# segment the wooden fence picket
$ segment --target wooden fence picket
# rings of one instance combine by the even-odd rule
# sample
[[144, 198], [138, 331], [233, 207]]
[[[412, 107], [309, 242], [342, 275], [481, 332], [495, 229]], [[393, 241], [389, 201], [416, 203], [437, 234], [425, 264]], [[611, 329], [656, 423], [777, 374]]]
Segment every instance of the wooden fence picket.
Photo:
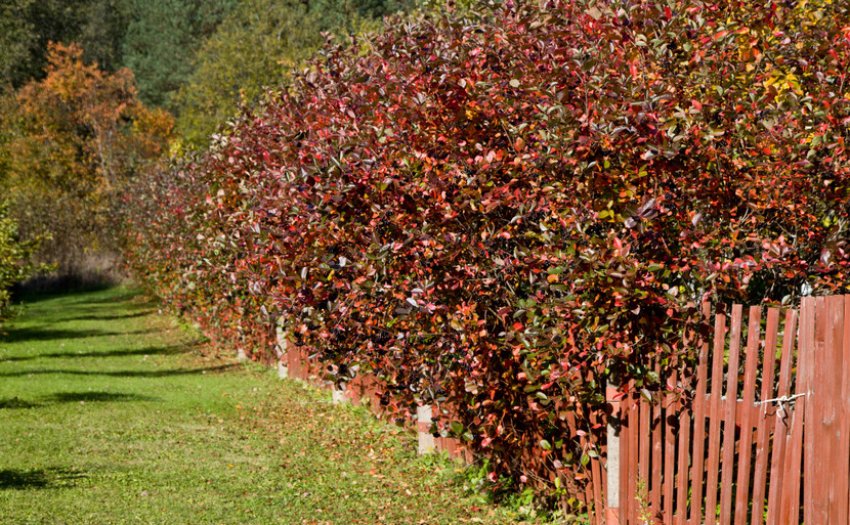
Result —
[[[762, 357], [763, 363], [762, 387], [759, 401], [757, 419], [766, 420], [772, 407], [769, 400], [774, 399], [774, 388], [776, 357], [776, 348], [780, 311], [775, 308], [769, 308], [767, 317]], [[767, 471], [769, 463], [770, 440], [768, 434], [769, 424], [757, 424], [755, 444], [756, 455], [753, 475], [752, 502], [753, 516], [752, 521], [753, 525], [762, 525], [764, 503], [767, 485]]]
[[[790, 416], [784, 412], [784, 407], [779, 407], [774, 416], [773, 443], [770, 467], [770, 483], [768, 492], [767, 525], [777, 525], [781, 523], [779, 519], [780, 514], [781, 496], [780, 489], [783, 485], [785, 478], [783, 474], [787, 460], [785, 456], [786, 445], [791, 425]], [[778, 386], [774, 398], [781, 399], [786, 398], [790, 395], [793, 355], [795, 348], [797, 321], [797, 311], [789, 310], [786, 316], [784, 327]]]

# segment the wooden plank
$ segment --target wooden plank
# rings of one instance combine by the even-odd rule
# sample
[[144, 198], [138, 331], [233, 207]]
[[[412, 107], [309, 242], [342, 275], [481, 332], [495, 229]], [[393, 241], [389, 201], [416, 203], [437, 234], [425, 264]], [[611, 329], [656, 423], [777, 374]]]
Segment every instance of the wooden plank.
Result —
[[[812, 398], [810, 391], [812, 375], [812, 364], [815, 354], [815, 312], [816, 302], [815, 298], [808, 297], [801, 300], [800, 329], [799, 346], [795, 394], [807, 394], [807, 397], [797, 399], [794, 408], [788, 445], [790, 455], [784, 472], [785, 482], [783, 487], [781, 523], [799, 523], [799, 503], [801, 487], [804, 493], [804, 502], [803, 515], [805, 523], [812, 523], [812, 493], [814, 473], [812, 458], [815, 453], [812, 432], [803, 432], [804, 425], [808, 425], [808, 414]], [[801, 464], [803, 469], [802, 480], [800, 475]]]
[[[602, 497], [603, 497], [604, 504], [607, 508], [608, 488], [608, 454], [609, 446], [607, 442], [602, 446], [602, 450], [601, 454], [604, 459], [601, 470], [600, 485], [603, 491]], [[600, 518], [602, 525], [622, 523], [619, 517], [619, 510], [610, 516], [608, 515], [600, 516]], [[469, 465], [473, 464], [475, 459], [474, 455], [471, 450], [467, 450], [466, 460]]]
[[[638, 456], [639, 443], [640, 439], [645, 439], [645, 437], [639, 434], [638, 430], [639, 416], [639, 405], [641, 401], [639, 397], [635, 396], [633, 402], [630, 406], [629, 415], [630, 426], [631, 432], [629, 442], [629, 456], [633, 462]], [[634, 475], [634, 465], [630, 470], [631, 474], [628, 487], [630, 488], [627, 496], [630, 500], [630, 508], [635, 524], [637, 521], [637, 516], [639, 508], [639, 494], [636, 477]], [[629, 390], [634, 392], [634, 386]]]
[[676, 437], [673, 426], [669, 423], [675, 418], [676, 408], [676, 402], [674, 390], [677, 384], [677, 376], [674, 362], [673, 369], [666, 384], [663, 409], [664, 417], [664, 432], [665, 436], [664, 455], [663, 498], [663, 509], [664, 523], [669, 524], [673, 523], [675, 484]]
[[[707, 403], [706, 395], [708, 376], [708, 362], [710, 342], [707, 338], [701, 344], [697, 363], [695, 393], [693, 404], [694, 423], [693, 428], [693, 439], [691, 486], [691, 503], [689, 524], [697, 525], [702, 522], [703, 486], [705, 462], [704, 453], [706, 433], [705, 420], [707, 413]], [[702, 313], [704, 318], [708, 319], [710, 315], [710, 307], [709, 303], [703, 303]]]
[[732, 312], [726, 387], [723, 420], [724, 428], [721, 476], [721, 500], [720, 521], [721, 525], [731, 525], [733, 514], [733, 491], [735, 460], [735, 443], [736, 411], [737, 403], [740, 342], [742, 325], [743, 309], [741, 305], [733, 305]]
[[[773, 431], [773, 446], [770, 469], [770, 477], [766, 524], [771, 525], [780, 525], [781, 491], [785, 479], [783, 475], [787, 461], [786, 456], [786, 445], [791, 425], [791, 415], [788, 410], [794, 410], [784, 404], [777, 408]], [[789, 310], [786, 314], [783, 330], [782, 351], [780, 361], [779, 379], [776, 392], [776, 397], [786, 397], [790, 394], [792, 370], [792, 366], [797, 337], [797, 324], [798, 314], [796, 310]]]
[[751, 500], [749, 491], [750, 485], [750, 463], [752, 455], [753, 419], [756, 414], [753, 409], [755, 398], [756, 377], [761, 339], [761, 307], [754, 306], [749, 309], [749, 322], [747, 338], [744, 373], [743, 400], [744, 411], [742, 415], [738, 457], [738, 469], [735, 496], [736, 501], [734, 519], [735, 525], [746, 525]]
[[[649, 484], [646, 486], [649, 491], [649, 500], [652, 514], [657, 515], [661, 514], [662, 476], [663, 446], [664, 444], [662, 431], [663, 425], [662, 402], [663, 398], [659, 395], [654, 400], [651, 424], [652, 428], [652, 443], [653, 447], [652, 451], [651, 470]], [[657, 377], [661, 378], [660, 364], [656, 363], [655, 370]]]
[[771, 422], [767, 416], [769, 411], [773, 409], [773, 404], [765, 401], [775, 398], [774, 389], [776, 349], [780, 312], [775, 308], [769, 308], [767, 314], [763, 359], [762, 385], [757, 423], [756, 442], [756, 455], [753, 478], [752, 515], [752, 525], [762, 525], [764, 514], [764, 503], [766, 491], [768, 461], [770, 453], [770, 441], [768, 430]]
[[829, 379], [828, 383], [830, 395], [824, 400], [823, 427], [830, 431], [822, 437], [829, 442], [829, 457], [826, 458], [828, 469], [821, 472], [830, 472], [825, 478], [828, 496], [827, 523], [847, 523], [847, 500], [848, 482], [847, 455], [842, 456], [841, 452], [848, 437], [847, 432], [842, 429], [846, 426], [846, 421], [842, 422], [842, 407], [844, 403], [842, 395], [846, 387], [842, 385], [843, 373], [844, 297], [840, 296], [825, 297], [827, 317], [825, 351], [828, 357], [828, 367], [825, 372]]
[[651, 432], [651, 421], [653, 409], [652, 404], [647, 400], [639, 397], [640, 401], [639, 428], [641, 439], [639, 448], [638, 469], [638, 479], [644, 490], [642, 497], [646, 498], [650, 479], [649, 479], [651, 455], [653, 444], [650, 438]]
[[843, 329], [840, 361], [842, 365], [840, 384], [841, 384], [841, 393], [838, 418], [841, 426], [840, 430], [842, 438], [839, 442], [839, 450], [837, 456], [842, 473], [842, 485], [838, 495], [844, 506], [839, 517], [841, 523], [850, 523], [850, 486], [847, 485], [850, 478], [850, 296], [842, 296], [843, 304]]
[[827, 511], [827, 523], [836, 524], [848, 524], [847, 515], [848, 469], [847, 456], [841, 453], [848, 439], [845, 428], [847, 422], [841, 418], [844, 401], [842, 396], [846, 388], [842, 383], [843, 373], [844, 300], [842, 296], [825, 297], [827, 316], [825, 353], [829, 356], [826, 374], [829, 378], [830, 394], [825, 400], [825, 412], [823, 416], [823, 426], [830, 431], [823, 436], [829, 443], [828, 469], [821, 472], [829, 472], [824, 481], [827, 485], [829, 505]]
[[806, 432], [811, 428], [813, 436], [813, 450], [818, 451], [812, 456], [814, 477], [806, 480], [812, 482], [811, 521], [807, 519], [806, 523], [828, 524], [833, 507], [829, 491], [830, 484], [826, 483], [825, 473], [831, 470], [832, 454], [831, 421], [834, 417], [830, 400], [836, 393], [831, 368], [835, 366], [831, 350], [827, 346], [831, 341], [830, 321], [831, 317], [831, 304], [823, 297], [817, 297], [816, 301], [815, 320], [815, 352], [813, 362], [813, 376], [811, 404], [812, 411], [811, 418], [806, 425]]
[[835, 308], [840, 310], [840, 333], [835, 334], [836, 339], [840, 337], [841, 341], [836, 341], [836, 352], [841, 365], [836, 367], [840, 396], [835, 400], [836, 406], [836, 416], [839, 426], [838, 430], [839, 435], [835, 457], [838, 470], [835, 475], [837, 483], [835, 497], [840, 506], [838, 510], [838, 523], [846, 523], [850, 522], [850, 466], [850, 421], [850, 379], [850, 335], [850, 296], [839, 296], [836, 302]]
[[[601, 464], [600, 456], [598, 453], [597, 456], [591, 459], [591, 483], [593, 490], [593, 507], [596, 523], [599, 525], [604, 525], [605, 515], [604, 510], [606, 507], [603, 495], [604, 486], [602, 476], [603, 468]], [[593, 410], [589, 417], [591, 424], [598, 428], [607, 428], [607, 422], [603, 419], [601, 411]]]
[[689, 478], [688, 474], [689, 458], [689, 450], [691, 442], [691, 422], [690, 413], [685, 406], [680, 408], [678, 444], [679, 447], [676, 474], [676, 483], [677, 487], [676, 504], [677, 509], [675, 517], [675, 522], [679, 525], [686, 525], [688, 518], [688, 500]]
[[[576, 415], [576, 408], [573, 406], [568, 406], [566, 413], [566, 422], [570, 437], [573, 439], [578, 435], [579, 427]], [[576, 490], [575, 495], [579, 502], [580, 506], [587, 507], [590, 503], [587, 498], [585, 491]], [[432, 409], [433, 414], [442, 416], [442, 408], [439, 404], [435, 404]], [[443, 438], [436, 438], [437, 451], [443, 446], [442, 441]], [[579, 436], [579, 446], [583, 445], [583, 437]]]
[[[652, 411], [652, 407], [649, 401], [643, 398], [643, 394], [637, 391], [636, 396], [638, 407], [635, 418], [635, 430], [640, 437], [640, 441], [636, 451], [637, 455], [633, 461], [637, 461], [637, 468], [633, 470], [635, 485], [640, 485], [645, 488], [649, 487], [649, 464], [650, 452], [652, 444], [649, 438], [651, 434], [649, 423]], [[635, 506], [632, 518], [633, 522], [637, 524], [637, 510]], [[636, 499], [632, 504], [637, 505]]]
[[[590, 463], [587, 463], [583, 469], [584, 479], [584, 497], [585, 505], [591, 510], [590, 515], [594, 517], [593, 494], [593, 474]], [[448, 452], [449, 457], [457, 457], [458, 441], [452, 438], [443, 438], [442, 449]], [[579, 436], [579, 442], [582, 452], [586, 453], [590, 448], [589, 440], [586, 427], [581, 429], [586, 432]], [[575, 411], [576, 413], [576, 428], [579, 428], [578, 424], [579, 420], [583, 423], [587, 421], [584, 411], [578, 412], [582, 409], [578, 406]]]
[[619, 496], [619, 504], [621, 521], [621, 525], [626, 525], [631, 523], [630, 502], [627, 497], [629, 480], [632, 476], [634, 459], [629, 457], [629, 443], [630, 435], [633, 430], [628, 419], [630, 404], [634, 402], [633, 396], [630, 390], [621, 401], [620, 430], [620, 462], [619, 479], [620, 483]]
[[[803, 462], [803, 456], [805, 452], [805, 444], [803, 438], [803, 432], [806, 416], [807, 400], [803, 399], [797, 401], [792, 417], [792, 426], [787, 446], [789, 456], [784, 476], [786, 484], [783, 488], [783, 517], [779, 519], [779, 524], [794, 523], [802, 523], [800, 519], [800, 493], [802, 489], [801, 484], [804, 480], [805, 473], [801, 476], [801, 471], [804, 467]], [[806, 500], [808, 504], [811, 500]]]
[[[718, 483], [720, 467], [719, 461], [721, 436], [721, 404], [723, 392], [723, 368], [726, 334], [726, 316], [718, 313], [715, 318], [715, 325], [713, 345], [710, 404], [709, 409], [709, 427], [708, 454], [706, 466], [706, 479], [705, 518], [704, 523], [712, 525], [716, 522], [717, 508]], [[696, 523], [701, 523], [698, 519]]]

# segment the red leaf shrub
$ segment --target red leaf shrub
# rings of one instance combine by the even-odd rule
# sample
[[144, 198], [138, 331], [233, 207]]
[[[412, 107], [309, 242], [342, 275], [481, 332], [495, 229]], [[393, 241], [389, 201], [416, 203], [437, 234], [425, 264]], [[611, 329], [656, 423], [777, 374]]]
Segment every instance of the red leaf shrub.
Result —
[[650, 358], [691, 357], [693, 351], [680, 343], [683, 331], [700, 323], [697, 305], [705, 298], [746, 301], [786, 300], [805, 287], [831, 291], [844, 287], [847, 279], [848, 155], [850, 18], [847, 3], [701, 2], [696, 0], [615, 2], [575, 1], [532, 7], [523, 3], [484, 17], [426, 17], [410, 22], [395, 20], [386, 33], [360, 46], [328, 48], [322, 60], [267, 106], [233, 124], [201, 160], [147, 180], [132, 199], [136, 221], [130, 253], [138, 272], [169, 302], [200, 320], [211, 334], [225, 342], [248, 347], [258, 359], [273, 359], [272, 340], [276, 323], [321, 355], [343, 379], [358, 369], [377, 373], [407, 405], [437, 399], [459, 408], [453, 430], [490, 458], [494, 469], [546, 488], [559, 476], [571, 482], [581, 468], [579, 438], [567, 430], [568, 411], [578, 402], [585, 431], [596, 432], [585, 415], [604, 405], [603, 381], [613, 374], [651, 387], [656, 378], [645, 369]]

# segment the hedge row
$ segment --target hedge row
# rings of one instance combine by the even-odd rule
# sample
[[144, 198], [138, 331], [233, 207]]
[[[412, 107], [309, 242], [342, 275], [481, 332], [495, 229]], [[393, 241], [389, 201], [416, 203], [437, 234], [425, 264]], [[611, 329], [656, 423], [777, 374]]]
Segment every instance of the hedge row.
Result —
[[321, 356], [338, 382], [367, 369], [389, 382], [401, 412], [434, 398], [459, 407], [459, 419], [446, 427], [491, 461], [493, 480], [502, 475], [559, 496], [574, 489], [593, 450], [582, 446], [565, 422], [578, 401], [584, 432], [596, 433], [587, 414], [604, 406], [603, 383], [613, 375], [640, 388], [659, 388], [646, 363], [676, 357], [686, 367], [693, 350], [680, 343], [684, 331], [701, 326], [697, 307], [702, 300], [789, 301], [802, 290], [833, 291], [847, 287], [850, 96], [846, 84], [850, 55], [850, 15], [846, 2], [612, 1], [509, 2], [495, 13], [394, 19], [384, 34], [350, 46], [330, 48], [286, 90], [261, 109], [232, 123], [203, 158], [147, 178], [130, 200], [134, 219], [129, 254], [136, 270], [167, 302], [197, 319], [221, 342], [246, 347], [257, 359], [274, 360], [273, 337], [277, 324]]

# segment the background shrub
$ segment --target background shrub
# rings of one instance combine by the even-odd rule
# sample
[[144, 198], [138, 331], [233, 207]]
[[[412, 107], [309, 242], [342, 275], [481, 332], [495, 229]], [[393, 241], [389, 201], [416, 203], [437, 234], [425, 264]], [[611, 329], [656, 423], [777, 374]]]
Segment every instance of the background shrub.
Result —
[[33, 269], [29, 259], [33, 245], [21, 242], [18, 233], [17, 225], [13, 219], [8, 216], [5, 204], [0, 203], [0, 322], [8, 316], [11, 297], [11, 287], [29, 277]]

